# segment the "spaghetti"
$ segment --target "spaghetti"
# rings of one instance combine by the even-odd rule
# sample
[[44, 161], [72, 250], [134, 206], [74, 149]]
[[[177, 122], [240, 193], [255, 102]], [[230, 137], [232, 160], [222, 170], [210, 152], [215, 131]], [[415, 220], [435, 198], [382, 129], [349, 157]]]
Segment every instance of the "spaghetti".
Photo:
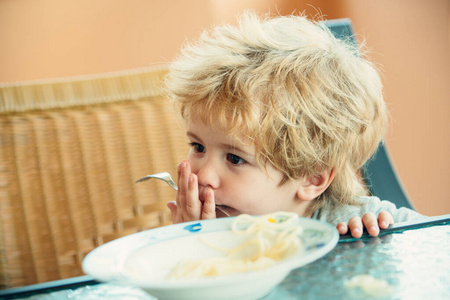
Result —
[[296, 222], [298, 215], [294, 213], [286, 212], [277, 212], [275, 213], [256, 217], [245, 214], [239, 215], [232, 223], [231, 229], [234, 234], [246, 236], [246, 241], [234, 248], [230, 249], [224, 248], [202, 241], [209, 246], [226, 254], [224, 257], [212, 258], [200, 260], [189, 260], [183, 261], [177, 264], [168, 275], [168, 279], [189, 279], [230, 274], [251, 271], [266, 268], [298, 251], [303, 246], [299, 236], [302, 229]]

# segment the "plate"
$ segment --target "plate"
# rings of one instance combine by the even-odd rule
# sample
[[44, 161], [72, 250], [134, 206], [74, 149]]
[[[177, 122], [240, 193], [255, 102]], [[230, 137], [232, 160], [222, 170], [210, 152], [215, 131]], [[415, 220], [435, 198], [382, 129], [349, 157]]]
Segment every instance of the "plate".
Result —
[[257, 299], [266, 295], [288, 275], [290, 271], [317, 260], [332, 250], [337, 244], [339, 235], [336, 229], [327, 223], [312, 219], [299, 217], [296, 221], [303, 229], [300, 235], [303, 245], [301, 250], [267, 268], [259, 270], [222, 276], [208, 277], [197, 279], [184, 279], [170, 280], [165, 278], [175, 264], [186, 259], [197, 259], [217, 256], [218, 252], [211, 247], [202, 242], [206, 240], [213, 244], [229, 248], [240, 244], [242, 238], [232, 233], [230, 229], [235, 217], [209, 220], [204, 220], [171, 225], [132, 234], [105, 244], [91, 251], [85, 258], [82, 265], [84, 271], [99, 281], [130, 285], [139, 287], [159, 299], [194, 299], [198, 300], [207, 299]]

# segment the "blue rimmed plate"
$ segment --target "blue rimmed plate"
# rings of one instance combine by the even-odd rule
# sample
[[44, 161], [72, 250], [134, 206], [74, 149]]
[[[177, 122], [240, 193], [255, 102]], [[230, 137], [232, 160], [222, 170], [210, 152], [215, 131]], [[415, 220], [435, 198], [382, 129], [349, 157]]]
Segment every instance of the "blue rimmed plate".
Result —
[[198, 259], [218, 256], [216, 251], [204, 243], [200, 239], [228, 248], [236, 246], [242, 242], [242, 237], [232, 233], [230, 229], [235, 217], [210, 220], [205, 220], [166, 226], [130, 235], [113, 241], [96, 248], [87, 255], [83, 262], [83, 271], [100, 281], [126, 284], [139, 287], [156, 297], [162, 299], [193, 299], [197, 300], [206, 299], [258, 299], [267, 294], [287, 276], [291, 270], [295, 269], [319, 259], [333, 249], [338, 242], [339, 236], [335, 228], [326, 223], [311, 219], [298, 217], [297, 223], [304, 229], [299, 236], [303, 242], [303, 248], [287, 258], [265, 269], [237, 274], [196, 279], [187, 279], [169, 280], [165, 278], [175, 264], [186, 259]]

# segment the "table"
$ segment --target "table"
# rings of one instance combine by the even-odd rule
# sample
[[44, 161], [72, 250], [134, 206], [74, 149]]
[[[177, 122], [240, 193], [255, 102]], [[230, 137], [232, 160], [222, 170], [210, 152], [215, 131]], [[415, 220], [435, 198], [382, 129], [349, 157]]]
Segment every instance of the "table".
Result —
[[[317, 261], [291, 272], [289, 276], [262, 300], [281, 299], [432, 299], [450, 299], [450, 215], [437, 218], [438, 222], [421, 224], [409, 222], [407, 228], [403, 228], [404, 224], [395, 224], [391, 230], [376, 238], [364, 237], [360, 240], [348, 239], [343, 238], [331, 252]], [[99, 283], [88, 276], [81, 277], [4, 291], [0, 291], [0, 299], [101, 299], [154, 300], [157, 299], [136, 288], [116, 285], [108, 283]], [[386, 284], [386, 288], [378, 290], [377, 297], [372, 296], [362, 289], [348, 287], [350, 280], [359, 275], [367, 275]], [[379, 297], [380, 293], [385, 293], [384, 297]]]

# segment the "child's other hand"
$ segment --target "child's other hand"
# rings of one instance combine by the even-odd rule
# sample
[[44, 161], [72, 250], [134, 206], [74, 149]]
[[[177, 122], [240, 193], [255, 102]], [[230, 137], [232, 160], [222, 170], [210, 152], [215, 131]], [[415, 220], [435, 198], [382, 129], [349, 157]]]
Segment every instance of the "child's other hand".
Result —
[[362, 218], [358, 217], [352, 217], [347, 224], [344, 222], [337, 224], [336, 228], [341, 235], [346, 234], [350, 230], [351, 235], [355, 238], [360, 238], [363, 233], [363, 225], [371, 236], [378, 236], [380, 229], [384, 229], [388, 228], [390, 224], [393, 224], [393, 220], [392, 216], [389, 212], [383, 211], [378, 214], [378, 221], [376, 215], [370, 212], [365, 214]]
[[191, 172], [190, 166], [188, 160], [183, 160], [178, 167], [178, 190], [176, 198], [176, 202], [169, 202], [167, 205], [171, 211], [173, 224], [204, 219], [211, 219], [216, 218], [215, 207], [214, 194], [211, 189], [205, 190], [204, 201], [200, 201], [197, 176]]

